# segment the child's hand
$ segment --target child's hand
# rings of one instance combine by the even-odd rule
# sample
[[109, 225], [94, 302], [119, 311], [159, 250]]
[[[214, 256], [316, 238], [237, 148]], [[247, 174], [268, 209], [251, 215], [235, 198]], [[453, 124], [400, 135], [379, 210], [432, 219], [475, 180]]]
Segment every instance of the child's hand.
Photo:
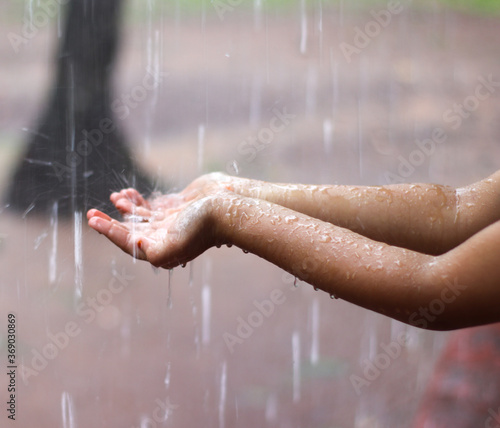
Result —
[[149, 201], [145, 200], [135, 189], [127, 189], [111, 195], [110, 199], [126, 219], [122, 222], [112, 219], [107, 215], [95, 209], [89, 210], [87, 216], [91, 227], [103, 234], [122, 250], [139, 259], [146, 260], [157, 267], [172, 268], [179, 265], [184, 264], [193, 259], [215, 244], [214, 228], [212, 218], [213, 193], [198, 186], [191, 185], [179, 194], [162, 195]]

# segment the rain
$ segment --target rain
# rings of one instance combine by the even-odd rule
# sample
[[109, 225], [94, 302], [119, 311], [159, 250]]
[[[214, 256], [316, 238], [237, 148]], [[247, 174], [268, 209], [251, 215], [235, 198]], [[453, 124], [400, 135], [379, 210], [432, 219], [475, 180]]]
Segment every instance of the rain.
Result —
[[[385, 185], [397, 182], [436, 182], [459, 186], [483, 178], [498, 169], [500, 94], [494, 92], [455, 128], [444, 114], [469, 96], [480, 76], [500, 76], [498, 44], [500, 9], [475, 1], [467, 8], [446, 0], [401, 1], [396, 12], [387, 12], [393, 2], [326, 0], [113, 0], [101, 11], [100, 0], [22, 0], [0, 4], [1, 80], [0, 109], [0, 303], [2, 319], [0, 346], [7, 351], [6, 324], [8, 313], [16, 316], [16, 422], [9, 420], [3, 410], [0, 426], [76, 427], [297, 427], [413, 428], [435, 370], [453, 334], [425, 331], [359, 308], [312, 286], [262, 259], [237, 248], [211, 248], [195, 260], [171, 270], [159, 269], [125, 254], [87, 226], [86, 210], [96, 207], [119, 219], [109, 200], [110, 193], [134, 186], [148, 198], [160, 193], [177, 193], [200, 175], [218, 171], [232, 175], [282, 183]], [[429, 155], [420, 150], [436, 128], [444, 129], [447, 138]], [[284, 303], [268, 305], [274, 292], [282, 293]], [[2, 376], [0, 382], [6, 403], [8, 378]], [[281, 117], [279, 132], [270, 126]], [[223, 337], [233, 337], [231, 347]]]

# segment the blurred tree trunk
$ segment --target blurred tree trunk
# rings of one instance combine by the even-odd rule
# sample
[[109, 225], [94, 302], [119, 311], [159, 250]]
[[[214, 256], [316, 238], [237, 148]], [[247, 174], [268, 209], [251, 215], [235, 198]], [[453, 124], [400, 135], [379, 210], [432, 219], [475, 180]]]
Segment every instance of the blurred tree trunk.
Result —
[[68, 5], [64, 32], [57, 57], [57, 71], [46, 109], [38, 126], [28, 142], [27, 150], [12, 179], [8, 193], [8, 202], [11, 208], [24, 213], [46, 214], [52, 212], [55, 205], [60, 215], [66, 216], [75, 211], [85, 211], [91, 207], [97, 207], [110, 213], [114, 212], [109, 200], [110, 192], [126, 187], [133, 186], [143, 193], [149, 193], [152, 189], [151, 182], [135, 165], [111, 108], [111, 76], [117, 49], [120, 15], [124, 0], [71, 0]]

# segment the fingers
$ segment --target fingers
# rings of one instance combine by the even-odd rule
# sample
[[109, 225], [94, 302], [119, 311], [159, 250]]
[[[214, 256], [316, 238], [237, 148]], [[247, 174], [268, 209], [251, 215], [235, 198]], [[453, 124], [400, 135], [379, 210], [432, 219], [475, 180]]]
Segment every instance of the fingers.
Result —
[[[88, 223], [93, 229], [107, 237], [113, 243], [124, 251], [136, 258], [144, 260], [147, 260], [146, 252], [150, 244], [149, 240], [147, 238], [140, 236], [134, 236], [129, 229], [119, 222], [111, 219], [104, 214], [104, 216], [96, 215], [91, 216]], [[98, 212], [93, 214], [101, 213], [96, 210], [93, 210]]]
[[131, 214], [147, 218], [151, 216], [151, 210], [148, 209], [141, 206], [136, 205], [127, 199], [123, 198], [118, 200], [115, 204], [116, 208], [123, 214], [126, 215]]
[[148, 207], [148, 203], [143, 197], [136, 189], [132, 188], [127, 188], [129, 189], [124, 189], [119, 192], [115, 192], [109, 197], [114, 204], [115, 199], [125, 198], [129, 200], [136, 205]]
[[149, 204], [137, 190], [132, 188], [128, 188], [111, 194], [110, 199], [119, 211], [123, 214], [131, 214], [131, 213], [146, 217], [151, 215], [150, 210]]
[[87, 219], [89, 220], [93, 217], [99, 217], [106, 220], [110, 221], [111, 219], [108, 215], [96, 209], [90, 209], [87, 213]]

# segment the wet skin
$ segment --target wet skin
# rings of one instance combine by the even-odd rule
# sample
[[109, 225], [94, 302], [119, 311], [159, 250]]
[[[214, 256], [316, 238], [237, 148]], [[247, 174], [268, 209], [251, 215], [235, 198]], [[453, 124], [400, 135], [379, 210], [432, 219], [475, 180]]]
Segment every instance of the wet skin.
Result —
[[399, 185], [375, 187], [331, 186], [276, 184], [227, 176], [216, 173], [200, 177], [179, 194], [162, 195], [147, 201], [134, 188], [111, 194], [111, 200], [127, 219], [121, 223], [94, 209], [88, 212], [89, 225], [106, 236], [124, 251], [155, 266], [170, 268], [189, 262], [212, 246], [234, 245], [265, 259], [331, 295], [410, 324], [429, 329], [446, 330], [500, 321], [500, 313], [494, 304], [500, 297], [500, 173], [473, 185], [458, 189], [430, 184]]

